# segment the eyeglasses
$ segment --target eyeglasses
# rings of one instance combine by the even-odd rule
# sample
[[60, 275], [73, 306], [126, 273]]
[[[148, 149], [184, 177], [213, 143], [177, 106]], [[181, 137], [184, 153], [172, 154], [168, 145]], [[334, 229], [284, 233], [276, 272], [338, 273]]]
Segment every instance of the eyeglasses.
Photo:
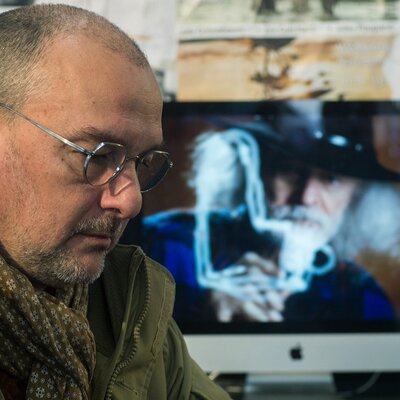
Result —
[[127, 156], [126, 150], [125, 146], [117, 143], [107, 142], [101, 142], [94, 146], [91, 151], [77, 144], [72, 142], [5, 104], [0, 102], [0, 106], [24, 119], [46, 133], [87, 156], [85, 157], [83, 168], [83, 174], [87, 182], [93, 186], [98, 186], [106, 184], [116, 178], [123, 170], [128, 161], [134, 160], [135, 164], [135, 168], [141, 192], [143, 193], [148, 191], [155, 187], [165, 176], [173, 165], [168, 152], [157, 150], [151, 150], [136, 156]]

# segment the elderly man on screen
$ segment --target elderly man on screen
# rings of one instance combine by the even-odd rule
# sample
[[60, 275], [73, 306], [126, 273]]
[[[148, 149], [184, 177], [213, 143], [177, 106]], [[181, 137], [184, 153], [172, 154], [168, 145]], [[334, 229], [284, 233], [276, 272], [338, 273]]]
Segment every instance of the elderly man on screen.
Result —
[[143, 193], [155, 186], [171, 166], [168, 154], [159, 149], [162, 143], [161, 119], [162, 99], [153, 74], [144, 55], [131, 39], [103, 18], [81, 9], [60, 5], [25, 6], [0, 15], [0, 194], [0, 399], [30, 399], [221, 399], [229, 397], [207, 377], [188, 355], [181, 334], [171, 318], [174, 295], [174, 283], [167, 271], [144, 255], [139, 248], [116, 245], [129, 219], [139, 212]]
[[276, 110], [271, 106], [269, 117], [256, 118], [248, 122], [222, 119], [218, 122], [227, 130], [207, 132], [200, 136], [194, 146], [190, 183], [196, 194], [196, 206], [192, 212], [167, 212], [145, 218], [146, 251], [154, 257], [165, 262], [175, 277], [186, 301], [177, 301], [176, 318], [186, 320], [189, 311], [198, 318], [212, 320], [211, 314], [219, 321], [343, 320], [394, 319], [393, 307], [381, 285], [363, 268], [356, 264], [356, 257], [363, 251], [383, 253], [399, 261], [399, 253], [396, 245], [400, 231], [399, 216], [400, 192], [394, 183], [400, 176], [378, 164], [372, 148], [372, 125], [370, 119], [362, 115], [354, 116], [349, 105], [348, 116], [328, 115], [329, 104], [325, 104], [323, 120], [309, 118], [320, 105], [317, 101], [282, 103]]
[[[400, 202], [400, 193], [389, 184], [360, 180], [364, 174], [382, 180], [397, 180], [398, 176], [366, 161], [358, 166], [354, 156], [340, 166], [340, 154], [334, 154], [333, 160], [321, 142], [316, 149], [298, 150], [296, 155], [277, 151], [264, 149], [261, 159], [265, 169], [262, 174], [269, 205], [269, 219], [277, 223], [281, 222], [285, 228], [267, 227], [271, 235], [270, 240], [279, 242], [277, 250], [245, 252], [235, 264], [246, 267], [246, 272], [240, 273], [254, 276], [254, 283], [264, 274], [276, 277], [277, 291], [262, 289], [264, 295], [255, 300], [238, 298], [216, 290], [212, 295], [219, 320], [228, 321], [239, 317], [251, 320], [264, 320], [343, 319], [352, 318], [373, 319], [392, 318], [394, 314], [392, 307], [383, 290], [370, 275], [353, 261], [360, 250], [377, 248], [393, 234], [392, 240], [396, 240], [397, 222], [391, 223], [387, 218], [388, 214], [395, 215]], [[253, 294], [256, 290], [255, 285], [247, 284], [246, 291]], [[331, 140], [337, 140], [337, 145], [345, 138], [338, 135]], [[313, 158], [314, 167], [303, 162]], [[298, 141], [301, 134], [295, 129]], [[358, 145], [350, 142], [347, 146]]]

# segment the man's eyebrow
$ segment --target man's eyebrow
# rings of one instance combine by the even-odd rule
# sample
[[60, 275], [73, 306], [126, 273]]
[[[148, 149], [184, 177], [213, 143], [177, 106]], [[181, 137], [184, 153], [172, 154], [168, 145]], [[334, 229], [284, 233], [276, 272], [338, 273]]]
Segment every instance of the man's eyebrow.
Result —
[[106, 141], [119, 142], [121, 138], [117, 138], [117, 136], [110, 131], [106, 130], [101, 130], [92, 126], [88, 126], [72, 132], [71, 136], [71, 140], [90, 140], [94, 142], [101, 142]]
[[152, 146], [148, 148], [140, 153], [139, 154], [139, 155], [143, 155], [149, 152], [154, 150], [158, 150], [165, 149], [165, 145], [166, 145], [165, 141], [163, 141], [158, 144]]
[[[91, 141], [94, 143], [106, 142], [111, 142], [120, 144], [124, 145], [128, 149], [131, 147], [138, 147], [134, 144], [130, 144], [123, 136], [122, 138], [107, 130], [101, 130], [92, 126], [89, 126], [73, 132], [70, 140], [74, 141], [81, 140], [86, 140]], [[159, 150], [165, 148], [165, 140], [148, 148], [139, 154], [144, 154], [152, 150]]]

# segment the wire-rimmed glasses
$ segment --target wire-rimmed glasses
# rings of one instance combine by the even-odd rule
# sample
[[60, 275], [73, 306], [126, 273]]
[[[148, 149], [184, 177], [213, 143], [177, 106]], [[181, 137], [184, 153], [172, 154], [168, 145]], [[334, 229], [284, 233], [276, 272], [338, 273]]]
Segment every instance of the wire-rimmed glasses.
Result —
[[121, 173], [128, 161], [134, 161], [137, 177], [140, 187], [142, 193], [149, 191], [157, 185], [165, 176], [173, 165], [168, 152], [153, 149], [136, 156], [128, 156], [124, 145], [110, 142], [101, 142], [89, 150], [67, 139], [47, 128], [23, 114], [15, 110], [6, 104], [0, 102], [0, 106], [24, 119], [46, 133], [78, 151], [86, 156], [84, 161], [83, 170], [83, 174], [86, 180], [90, 185], [95, 186], [103, 185], [113, 180]]

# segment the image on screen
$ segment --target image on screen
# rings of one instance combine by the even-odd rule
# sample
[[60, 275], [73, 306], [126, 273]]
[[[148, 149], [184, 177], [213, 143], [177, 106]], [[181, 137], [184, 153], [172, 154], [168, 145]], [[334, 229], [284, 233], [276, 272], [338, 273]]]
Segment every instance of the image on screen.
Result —
[[167, 104], [164, 110], [163, 130], [167, 148], [175, 164], [169, 176], [154, 192], [145, 194], [141, 228], [141, 244], [147, 254], [167, 267], [177, 283], [175, 318], [184, 330], [204, 328], [240, 330], [251, 326], [255, 329], [274, 329], [291, 324], [305, 331], [322, 325], [324, 330], [356, 329], [360, 327], [387, 327], [399, 317], [400, 297], [397, 289], [400, 285], [400, 172], [391, 166], [387, 158], [394, 157], [397, 120], [390, 105], [387, 110], [380, 102], [379, 107], [372, 103], [331, 103], [312, 100], [258, 103], [193, 103]]

